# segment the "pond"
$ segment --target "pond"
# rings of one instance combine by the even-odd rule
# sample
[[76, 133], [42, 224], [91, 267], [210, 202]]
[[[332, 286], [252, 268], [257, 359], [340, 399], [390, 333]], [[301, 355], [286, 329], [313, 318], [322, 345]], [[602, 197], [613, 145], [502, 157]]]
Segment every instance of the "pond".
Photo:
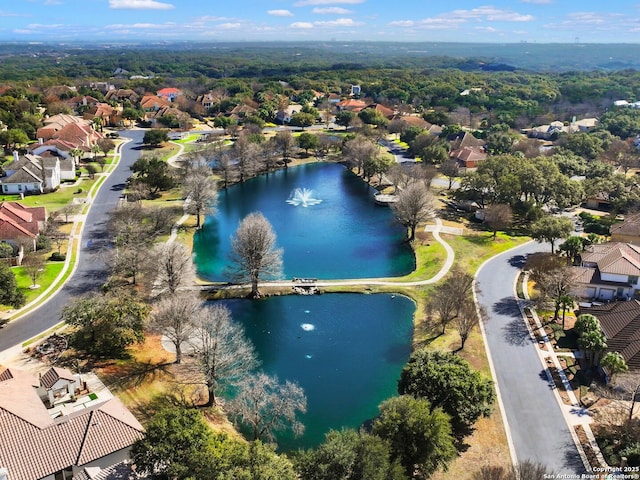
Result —
[[242, 219], [251, 212], [260, 211], [271, 223], [276, 233], [278, 245], [283, 249], [284, 278], [311, 277], [323, 279], [388, 277], [408, 274], [415, 269], [415, 258], [410, 247], [405, 241], [406, 229], [396, 222], [390, 208], [376, 205], [372, 199], [374, 190], [340, 164], [316, 163], [294, 167], [258, 177], [219, 192], [218, 213], [207, 217], [202, 228], [194, 237], [194, 254], [199, 276], [209, 281], [226, 281], [224, 270], [228, 263], [230, 240]]
[[233, 318], [244, 325], [248, 337], [255, 346], [265, 372], [277, 375], [280, 381], [295, 380], [304, 388], [308, 402], [308, 411], [301, 419], [306, 426], [303, 437], [277, 436], [280, 450], [314, 447], [321, 443], [327, 430], [345, 427], [356, 428], [376, 416], [380, 402], [397, 394], [397, 383], [400, 373], [410, 354], [412, 344], [414, 303], [406, 297], [388, 294], [324, 294], [313, 296], [279, 296], [255, 301], [243, 299], [222, 301], [232, 312]]

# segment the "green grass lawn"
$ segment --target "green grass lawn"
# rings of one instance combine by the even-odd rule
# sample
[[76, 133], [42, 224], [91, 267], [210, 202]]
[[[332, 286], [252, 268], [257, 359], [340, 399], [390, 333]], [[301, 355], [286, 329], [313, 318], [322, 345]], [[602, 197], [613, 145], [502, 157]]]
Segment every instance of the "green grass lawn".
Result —
[[22, 267], [13, 267], [13, 271], [16, 277], [17, 286], [25, 293], [27, 304], [36, 298], [50, 286], [59, 274], [64, 266], [64, 262], [47, 262], [44, 270], [37, 279], [37, 283], [39, 287], [34, 289], [30, 288], [33, 283], [31, 278], [27, 275]]
[[[4, 195], [0, 198], [4, 201], [18, 201], [24, 205], [30, 207], [45, 207], [49, 213], [56, 211], [70, 202], [75, 198], [86, 198], [89, 190], [98, 177], [91, 179], [82, 177], [78, 185], [60, 187], [57, 191], [49, 193], [37, 195], [26, 195], [22, 201], [19, 195]], [[78, 193], [81, 188], [82, 192]]]

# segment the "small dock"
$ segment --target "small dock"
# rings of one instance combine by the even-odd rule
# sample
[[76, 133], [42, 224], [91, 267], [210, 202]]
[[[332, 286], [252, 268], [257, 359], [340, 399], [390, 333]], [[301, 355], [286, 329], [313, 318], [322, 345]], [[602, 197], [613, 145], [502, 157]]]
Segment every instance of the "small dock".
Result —
[[382, 205], [389, 205], [398, 201], [398, 197], [396, 195], [378, 194], [374, 196], [374, 200], [377, 204]]
[[301, 295], [311, 295], [319, 293], [316, 283], [319, 280], [315, 278], [300, 278], [294, 277], [292, 280], [294, 292]]

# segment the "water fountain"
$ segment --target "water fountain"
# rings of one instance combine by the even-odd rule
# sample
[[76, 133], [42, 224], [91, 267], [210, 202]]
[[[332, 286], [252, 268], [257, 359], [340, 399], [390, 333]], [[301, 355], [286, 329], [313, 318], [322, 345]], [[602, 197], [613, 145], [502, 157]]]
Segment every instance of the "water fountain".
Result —
[[285, 202], [295, 206], [301, 206], [306, 207], [319, 204], [323, 201], [321, 199], [313, 198], [313, 190], [305, 188], [296, 188]]

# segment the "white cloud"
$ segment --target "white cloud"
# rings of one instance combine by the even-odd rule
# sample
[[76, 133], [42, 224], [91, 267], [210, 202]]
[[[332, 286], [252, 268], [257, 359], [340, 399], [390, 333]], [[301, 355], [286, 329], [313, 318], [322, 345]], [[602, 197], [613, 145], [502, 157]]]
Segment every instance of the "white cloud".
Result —
[[243, 25], [240, 23], [225, 23], [218, 25], [217, 28], [228, 30], [233, 30], [238, 29]]
[[347, 26], [350, 27], [363, 25], [363, 22], [357, 22], [352, 19], [348, 18], [341, 18], [336, 20], [326, 21], [322, 21], [314, 22], [314, 25], [321, 26], [326, 26], [335, 27], [333, 26], [343, 27]]
[[145, 23], [138, 23], [134, 24], [116, 24], [110, 25], [105, 28], [110, 29], [116, 29], [120, 30], [127, 29], [127, 30], [132, 29], [140, 29], [144, 30], [155, 29], [163, 29], [169, 27], [175, 27], [175, 23], [165, 23], [161, 24]]
[[267, 12], [269, 15], [283, 17], [290, 17], [294, 16], [293, 13], [288, 10], [280, 9], [282, 10], [270, 10]]
[[348, 4], [360, 4], [365, 2], [365, 0], [303, 0], [295, 3], [294, 6], [324, 5]]
[[109, 7], [115, 9], [141, 9], [162, 10], [166, 10], [173, 9], [176, 7], [171, 4], [159, 2], [154, 0], [109, 0]]
[[295, 22], [290, 25], [291, 28], [300, 29], [311, 29], [313, 28], [313, 24], [308, 22]]
[[488, 6], [483, 6], [467, 10], [455, 10], [449, 15], [454, 18], [457, 17], [459, 18], [481, 20], [498, 21], [506, 21], [521, 22], [534, 20], [533, 15], [524, 15], [508, 10], [504, 10]]
[[328, 7], [324, 8], [314, 8], [311, 13], [318, 14], [331, 14], [344, 15], [349, 14], [354, 12], [352, 11], [344, 8], [338, 7]]

